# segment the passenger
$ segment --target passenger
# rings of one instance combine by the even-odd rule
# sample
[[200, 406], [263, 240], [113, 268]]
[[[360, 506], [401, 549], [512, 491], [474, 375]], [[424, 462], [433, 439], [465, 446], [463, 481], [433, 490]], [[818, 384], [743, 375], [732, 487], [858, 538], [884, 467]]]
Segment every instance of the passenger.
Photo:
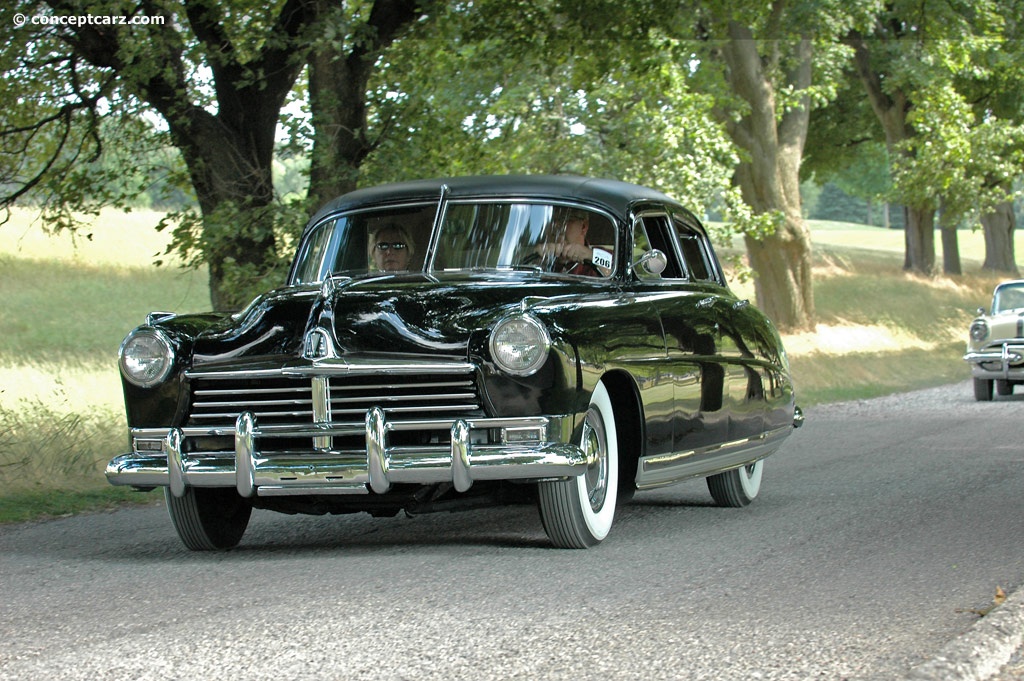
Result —
[[414, 243], [409, 234], [404, 227], [393, 223], [388, 223], [377, 229], [371, 236], [369, 243], [369, 255], [376, 268], [381, 271], [399, 271], [408, 270], [411, 259], [414, 253]]

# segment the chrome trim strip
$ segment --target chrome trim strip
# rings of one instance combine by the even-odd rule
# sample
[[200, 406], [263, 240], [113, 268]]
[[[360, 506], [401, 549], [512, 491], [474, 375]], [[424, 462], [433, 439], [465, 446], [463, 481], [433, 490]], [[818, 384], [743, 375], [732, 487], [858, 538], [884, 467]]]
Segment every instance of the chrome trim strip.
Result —
[[675, 483], [688, 478], [698, 477], [738, 467], [752, 463], [773, 453], [793, 430], [793, 426], [785, 426], [756, 436], [702, 448], [640, 458], [636, 483], [638, 489], [650, 489]]
[[257, 369], [192, 369], [185, 372], [186, 378], [221, 379], [241, 379], [275, 377], [350, 375], [368, 375], [386, 373], [402, 375], [427, 373], [460, 375], [473, 373], [476, 368], [473, 363], [454, 361], [449, 362], [413, 360], [394, 361], [364, 360], [349, 358], [328, 359], [283, 366], [279, 368]]
[[[290, 424], [259, 426], [259, 437], [304, 437], [357, 435], [365, 432], [365, 421], [327, 424]], [[471, 417], [463, 419], [471, 429], [504, 428], [534, 428], [547, 427], [552, 420], [548, 417], [485, 417], [475, 418]], [[449, 430], [457, 419], [450, 419], [424, 419], [388, 421], [388, 429], [395, 431], [424, 430]], [[186, 426], [178, 429], [184, 437], [200, 437], [233, 436], [236, 430], [219, 427]], [[163, 439], [167, 437], [168, 428], [131, 428], [130, 432], [131, 438], [146, 439]]]
[[[317, 424], [329, 424], [332, 419], [329, 378], [322, 376], [315, 376], [312, 380], [312, 398], [313, 421]], [[332, 438], [328, 436], [314, 437], [313, 446], [318, 451], [329, 451], [332, 445]]]

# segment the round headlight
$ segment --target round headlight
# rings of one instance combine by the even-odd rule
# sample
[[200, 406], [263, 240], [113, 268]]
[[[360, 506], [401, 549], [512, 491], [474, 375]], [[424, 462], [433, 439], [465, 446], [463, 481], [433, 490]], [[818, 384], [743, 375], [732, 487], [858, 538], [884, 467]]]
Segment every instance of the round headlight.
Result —
[[544, 325], [534, 317], [527, 315], [517, 315], [500, 320], [492, 331], [489, 344], [492, 358], [501, 370], [517, 376], [528, 376], [540, 369], [546, 361], [550, 347], [550, 340]]
[[140, 328], [129, 334], [122, 343], [119, 355], [119, 363], [122, 374], [128, 381], [140, 387], [147, 388], [155, 386], [165, 380], [169, 374], [174, 362], [174, 351], [170, 342], [161, 331], [151, 328]]
[[989, 336], [989, 329], [987, 323], [983, 320], [978, 319], [971, 324], [969, 332], [971, 339], [977, 342], [983, 341]]

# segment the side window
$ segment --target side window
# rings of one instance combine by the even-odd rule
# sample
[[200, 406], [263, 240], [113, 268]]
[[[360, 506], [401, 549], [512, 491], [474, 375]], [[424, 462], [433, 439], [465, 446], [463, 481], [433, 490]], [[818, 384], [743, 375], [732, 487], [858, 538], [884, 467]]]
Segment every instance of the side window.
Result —
[[670, 235], [670, 230], [667, 216], [663, 214], [643, 215], [636, 223], [634, 228], [633, 263], [650, 249], [659, 249], [666, 255], [668, 262], [666, 269], [659, 275], [653, 275], [641, 267], [636, 269], [636, 275], [643, 280], [660, 278], [677, 279], [682, 277], [682, 272], [677, 261]]
[[318, 225], [308, 235], [300, 247], [295, 259], [291, 284], [300, 284], [320, 281], [328, 274], [325, 270], [325, 261], [332, 255], [330, 253], [333, 237], [338, 231], [334, 229], [335, 221], [329, 220]]
[[[633, 240], [631, 262], [636, 262], [646, 253], [652, 249], [643, 222], [638, 220], [635, 224], [633, 235]], [[634, 269], [636, 276], [644, 280], [660, 279], [661, 275], [648, 272], [643, 266]]]
[[681, 220], [676, 216], [674, 222], [684, 263], [690, 279], [697, 281], [713, 281], [717, 280], [710, 253], [705, 237]]

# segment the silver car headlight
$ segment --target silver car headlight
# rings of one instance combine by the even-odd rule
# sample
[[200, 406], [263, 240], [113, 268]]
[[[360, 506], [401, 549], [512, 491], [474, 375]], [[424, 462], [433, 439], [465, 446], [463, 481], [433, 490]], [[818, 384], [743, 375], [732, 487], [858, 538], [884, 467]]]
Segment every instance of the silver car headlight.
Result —
[[528, 376], [539, 370], [547, 360], [551, 344], [547, 331], [543, 324], [532, 315], [514, 315], [503, 319], [496, 324], [491, 333], [489, 344], [492, 358], [502, 371], [518, 376]]
[[162, 332], [153, 328], [142, 327], [131, 332], [121, 344], [119, 355], [119, 364], [123, 376], [134, 385], [145, 388], [150, 388], [164, 381], [170, 373], [174, 363], [174, 352], [172, 344]]
[[989, 335], [989, 328], [987, 324], [984, 320], [978, 319], [971, 324], [969, 332], [971, 339], [976, 342], [980, 342], [986, 340]]

